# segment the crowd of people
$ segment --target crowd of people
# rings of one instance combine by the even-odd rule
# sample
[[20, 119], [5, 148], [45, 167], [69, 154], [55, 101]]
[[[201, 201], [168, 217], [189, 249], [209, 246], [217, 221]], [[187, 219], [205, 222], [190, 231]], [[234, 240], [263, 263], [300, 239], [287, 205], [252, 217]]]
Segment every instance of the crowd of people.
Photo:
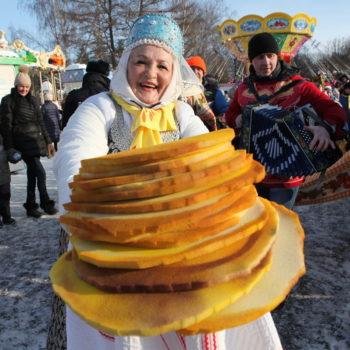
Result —
[[[22, 69], [18, 74], [11, 93], [2, 99], [0, 113], [1, 118], [0, 155], [0, 212], [3, 224], [15, 224], [10, 212], [10, 175], [8, 162], [17, 162], [22, 158], [27, 167], [27, 198], [24, 207], [28, 216], [39, 218], [42, 214], [38, 207], [51, 216], [57, 212], [54, 201], [47, 194], [45, 172], [39, 157], [53, 157], [59, 196], [59, 210], [69, 200], [70, 192], [69, 183], [78, 171], [82, 159], [168, 142], [228, 127], [236, 129], [238, 136], [242, 127], [242, 114], [245, 107], [253, 104], [266, 103], [288, 109], [310, 104], [327, 126], [316, 125], [306, 127], [314, 135], [309, 147], [316, 151], [335, 148], [335, 141], [344, 136], [349, 115], [350, 82], [346, 75], [342, 75], [337, 98], [335, 85], [329, 85], [324, 81], [318, 86], [299, 75], [298, 71], [279, 59], [279, 48], [273, 36], [268, 33], [257, 34], [250, 40], [248, 56], [251, 63], [249, 74], [236, 90], [230, 102], [221, 90], [215, 76], [209, 74], [205, 60], [201, 56], [184, 57], [184, 46], [182, 33], [176, 22], [166, 16], [148, 14], [137, 20], [132, 28], [113, 78], [109, 80], [109, 64], [102, 61], [88, 62], [82, 88], [69, 93], [65, 100], [62, 113], [52, 101], [53, 97], [50, 91], [44, 94], [45, 103], [40, 107], [30, 91], [31, 81], [27, 71]], [[164, 338], [171, 344], [177, 340], [168, 333], [162, 337], [113, 337], [113, 344], [104, 334], [90, 326], [67, 307], [65, 331], [63, 303], [60, 310], [56, 306], [52, 329], [48, 343], [48, 349], [59, 349], [58, 344], [66, 344], [61, 340], [67, 336], [67, 349], [120, 349], [155, 350], [164, 348]], [[232, 339], [242, 338], [248, 350], [258, 343], [267, 349], [280, 349], [281, 345], [271, 315], [266, 315], [246, 326], [216, 333], [219, 350], [230, 349]], [[266, 178], [257, 188], [260, 195], [291, 208], [294, 204], [299, 187], [303, 181], [303, 177], [283, 178], [267, 174]], [[193, 344], [201, 343], [201, 334], [188, 341], [188, 349], [198, 349]], [[153, 121], [145, 120], [150, 109], [158, 116]], [[36, 201], [36, 185], [39, 191], [40, 203]], [[63, 242], [67, 242], [67, 234], [62, 230]]]
[[[41, 106], [37, 99], [32, 95], [31, 88], [32, 84], [28, 66], [21, 66], [14, 82], [14, 86], [10, 94], [3, 97], [0, 106], [0, 214], [0, 226], [17, 224], [11, 216], [10, 202], [11, 194], [10, 182], [11, 178], [9, 162], [15, 164], [22, 160], [26, 164], [27, 178], [27, 199], [23, 205], [28, 217], [39, 218], [43, 215], [39, 208], [48, 215], [53, 215], [57, 213], [54, 201], [49, 197], [46, 187], [46, 174], [39, 157], [52, 158], [57, 150], [61, 132], [66, 125], [70, 117], [82, 102], [88, 97], [103, 91], [108, 91], [110, 82], [109, 77], [109, 64], [101, 60], [88, 62], [83, 80], [82, 88], [71, 91], [66, 97], [62, 107], [53, 98], [52, 90], [43, 91], [44, 102]], [[36, 187], [39, 192], [39, 204], [36, 200]]]

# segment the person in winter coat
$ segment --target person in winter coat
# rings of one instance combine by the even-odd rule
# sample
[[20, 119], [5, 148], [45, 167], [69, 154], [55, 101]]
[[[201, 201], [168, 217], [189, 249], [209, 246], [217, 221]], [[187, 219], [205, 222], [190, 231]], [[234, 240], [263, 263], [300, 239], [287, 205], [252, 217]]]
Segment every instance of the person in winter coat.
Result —
[[208, 129], [209, 131], [213, 131], [217, 130], [216, 119], [214, 114], [210, 107], [206, 98], [204, 94], [203, 80], [204, 74], [205, 76], [207, 70], [205, 62], [200, 56], [193, 56], [186, 59], [188, 64], [196, 75], [203, 90], [203, 92], [196, 95], [187, 97], [183, 100], [186, 102], [192, 107], [196, 115], [201, 119]]
[[349, 82], [345, 84], [344, 85], [340, 91], [340, 96], [339, 101], [346, 113], [348, 118], [348, 122], [350, 125], [350, 82]]
[[52, 157], [55, 152], [54, 147], [44, 125], [39, 105], [34, 97], [30, 94], [31, 81], [28, 72], [28, 67], [21, 66], [15, 80], [15, 85], [10, 94], [3, 97], [0, 108], [1, 120], [1, 130], [4, 141], [4, 146], [10, 156], [18, 151], [22, 154], [22, 158], [27, 167], [27, 199], [24, 205], [28, 216], [38, 218], [41, 216], [36, 199], [35, 189], [37, 184], [40, 196], [40, 206], [47, 214], [52, 215], [56, 213], [55, 202], [50, 199], [46, 187], [46, 173], [40, 161], [40, 156], [45, 156]]
[[[248, 55], [251, 63], [250, 74], [237, 89], [225, 116], [228, 126], [237, 129], [237, 134], [242, 125], [242, 113], [245, 106], [260, 103], [268, 103], [272, 105], [277, 105], [285, 109], [290, 109], [310, 104], [318, 115], [322, 119], [329, 125], [329, 130], [321, 126], [312, 126], [306, 127], [313, 135], [313, 139], [310, 144], [310, 148], [320, 152], [330, 147], [334, 149], [335, 145], [329, 134], [334, 134], [335, 137], [342, 136], [342, 132], [346, 119], [345, 113], [341, 107], [322, 92], [312, 83], [307, 81], [300, 76], [296, 74], [296, 70], [278, 59], [279, 50], [277, 42], [270, 33], [259, 33], [252, 37], [248, 44]], [[303, 182], [303, 178], [280, 178], [268, 175], [262, 183], [257, 186], [260, 195], [290, 208], [294, 205], [299, 186]]]
[[205, 95], [210, 107], [214, 113], [216, 118], [217, 125], [219, 129], [227, 127], [223, 117], [229, 105], [227, 99], [223, 93], [220, 89], [216, 78], [210, 75], [206, 75], [204, 79], [205, 83], [204, 84], [205, 91]]
[[110, 83], [110, 79], [108, 78], [109, 72], [109, 64], [101, 59], [97, 61], [89, 61], [86, 68], [86, 73], [83, 78], [82, 88], [73, 90], [68, 94], [64, 104], [62, 120], [62, 129], [67, 125], [68, 121], [80, 104], [89, 97], [93, 95], [97, 94], [101, 92], [105, 92], [109, 90]]
[[52, 102], [53, 97], [51, 92], [46, 92], [44, 95], [44, 99], [45, 101], [41, 108], [41, 110], [46, 129], [52, 142], [54, 143], [55, 150], [57, 151], [57, 144], [59, 140], [60, 135], [61, 125], [60, 114], [57, 105]]
[[15, 219], [11, 218], [10, 204], [11, 192], [10, 187], [10, 183], [11, 179], [7, 153], [3, 146], [3, 139], [0, 133], [0, 218], [0, 228], [4, 225], [12, 225], [16, 223]]
[[349, 83], [350, 82], [349, 78], [346, 74], [342, 74], [339, 78], [339, 80], [341, 88], [344, 88], [345, 84]]

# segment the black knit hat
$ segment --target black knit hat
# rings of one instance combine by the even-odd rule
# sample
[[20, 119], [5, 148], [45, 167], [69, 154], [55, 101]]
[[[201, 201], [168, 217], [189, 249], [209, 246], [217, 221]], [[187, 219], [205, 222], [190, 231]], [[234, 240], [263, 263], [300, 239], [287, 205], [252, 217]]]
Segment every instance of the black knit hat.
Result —
[[108, 63], [102, 60], [97, 60], [99, 61], [89, 61], [86, 67], [86, 72], [95, 72], [100, 73], [107, 76], [109, 75], [110, 68]]
[[248, 56], [250, 61], [251, 61], [256, 57], [261, 54], [268, 53], [273, 53], [278, 54], [279, 52], [278, 44], [272, 34], [264, 32], [255, 35], [251, 38], [248, 44]]

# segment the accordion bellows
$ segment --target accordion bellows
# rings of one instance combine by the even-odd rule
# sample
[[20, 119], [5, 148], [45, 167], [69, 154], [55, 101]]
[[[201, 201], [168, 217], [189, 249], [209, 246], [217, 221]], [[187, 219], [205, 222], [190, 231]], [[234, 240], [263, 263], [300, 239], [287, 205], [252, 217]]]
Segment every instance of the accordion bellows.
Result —
[[265, 166], [267, 174], [286, 177], [286, 178], [310, 175], [324, 170], [337, 161], [342, 155], [339, 149], [328, 149], [325, 151], [316, 152], [309, 149], [309, 145], [313, 138], [312, 132], [304, 129], [304, 125], [319, 125], [328, 128], [309, 104], [292, 111], [285, 110], [278, 106], [274, 106], [267, 104], [256, 106], [247, 106], [244, 110], [242, 116], [242, 126], [240, 138], [239, 147], [253, 154], [254, 158]]
[[60, 257], [51, 270], [50, 275], [54, 291], [86, 322], [100, 330], [117, 335], [138, 335], [149, 336], [174, 331], [190, 334], [215, 331], [239, 325], [253, 320], [276, 307], [283, 300], [305, 270], [303, 251], [303, 231], [296, 214], [258, 197], [253, 184], [262, 180], [265, 175], [264, 168], [249, 155], [232, 147], [233, 130], [228, 129], [139, 150], [128, 151], [83, 161], [79, 173], [70, 185], [72, 189], [72, 202], [65, 205], [66, 213], [59, 219], [71, 236], [73, 250]]

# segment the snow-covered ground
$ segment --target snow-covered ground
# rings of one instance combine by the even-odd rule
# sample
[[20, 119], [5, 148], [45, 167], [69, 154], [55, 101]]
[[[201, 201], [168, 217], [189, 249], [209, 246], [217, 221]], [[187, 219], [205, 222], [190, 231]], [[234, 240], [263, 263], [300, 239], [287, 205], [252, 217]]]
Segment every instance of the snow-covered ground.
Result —
[[[286, 302], [279, 310], [273, 313], [285, 350], [341, 350], [350, 349], [350, 318], [349, 314], [350, 264], [349, 244], [350, 240], [350, 200], [347, 199], [329, 204], [298, 208], [306, 233], [305, 251], [308, 271]], [[0, 350], [45, 349], [47, 332], [51, 309], [51, 290], [48, 274], [49, 269], [57, 257], [59, 226], [55, 217], [45, 215], [39, 219], [26, 218], [23, 206], [26, 194], [26, 176], [24, 171], [12, 176], [12, 212], [17, 221], [17, 226], [0, 228]], [[47, 183], [50, 195], [56, 200], [57, 195], [55, 181], [51, 170], [52, 160], [42, 160], [47, 172]]]
[[298, 285], [293, 291], [283, 306], [273, 314], [285, 350], [350, 350], [350, 256], [349, 252], [350, 242], [350, 199], [344, 199], [332, 203], [296, 208], [302, 221], [305, 232], [305, 252], [307, 272]]
[[[4, 226], [0, 231], [0, 349], [5, 350], [18, 349], [45, 349], [47, 329], [49, 320], [52, 294], [48, 274], [50, 267], [57, 257], [58, 238], [59, 226], [56, 216], [43, 215], [40, 219], [28, 218], [23, 207], [26, 197], [26, 171], [21, 171], [17, 174], [12, 176], [12, 198], [11, 202], [12, 216], [18, 221], [15, 227]], [[56, 183], [51, 169], [52, 161], [43, 159], [43, 163], [47, 171], [47, 187], [50, 195], [54, 200], [57, 196]]]

